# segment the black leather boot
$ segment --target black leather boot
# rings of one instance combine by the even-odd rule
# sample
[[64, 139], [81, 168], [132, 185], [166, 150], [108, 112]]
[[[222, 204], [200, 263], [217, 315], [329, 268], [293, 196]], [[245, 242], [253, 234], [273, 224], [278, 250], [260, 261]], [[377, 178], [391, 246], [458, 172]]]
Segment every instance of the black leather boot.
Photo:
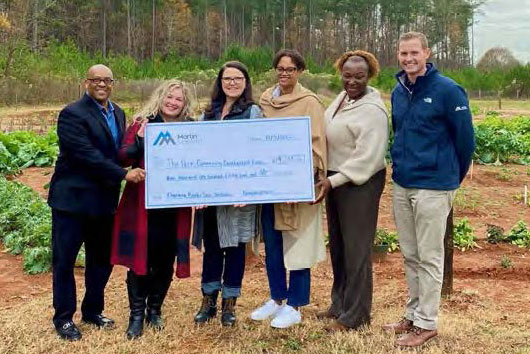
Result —
[[217, 310], [217, 299], [219, 291], [218, 290], [210, 294], [203, 294], [203, 297], [201, 307], [194, 319], [196, 324], [202, 324], [210, 320], [216, 316]]
[[222, 301], [222, 311], [221, 322], [223, 326], [234, 326], [235, 322], [236, 322], [235, 309], [236, 302], [237, 298], [235, 297], [230, 297], [228, 298], [223, 298]]
[[145, 313], [147, 292], [146, 280], [147, 280], [145, 276], [141, 276], [135, 275], [132, 271], [128, 271], [127, 276], [127, 287], [129, 299], [130, 311], [129, 324], [126, 333], [127, 339], [134, 339], [140, 337], [143, 332], [143, 325]]
[[173, 270], [171, 268], [169, 272], [154, 271], [150, 276], [150, 285], [149, 294], [147, 298], [146, 323], [156, 330], [162, 330], [163, 326], [163, 320], [161, 314], [161, 310], [163, 302], [166, 296], [172, 280]]

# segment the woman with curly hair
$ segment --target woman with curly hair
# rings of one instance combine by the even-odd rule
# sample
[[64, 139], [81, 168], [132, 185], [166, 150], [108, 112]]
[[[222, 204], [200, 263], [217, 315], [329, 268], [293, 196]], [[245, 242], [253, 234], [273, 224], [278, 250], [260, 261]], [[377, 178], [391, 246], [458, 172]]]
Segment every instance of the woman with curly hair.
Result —
[[330, 250], [334, 279], [331, 295], [331, 307], [318, 315], [322, 318], [330, 318], [335, 320], [327, 329], [333, 331], [355, 329], [370, 323], [373, 287], [372, 272], [372, 251], [378, 216], [379, 201], [385, 184], [386, 164], [385, 160], [388, 138], [388, 113], [378, 91], [367, 85], [369, 80], [377, 75], [379, 68], [378, 62], [372, 54], [364, 51], [357, 50], [344, 53], [336, 62], [336, 67], [342, 77], [343, 90], [325, 112], [328, 168], [327, 177], [316, 185], [322, 189], [316, 202], [326, 197], [326, 202], [330, 243]]
[[[175, 258], [177, 258], [176, 276], [180, 278], [189, 277], [189, 238], [191, 230], [191, 208], [145, 209], [145, 182], [133, 183], [127, 182], [116, 214], [113, 234], [111, 263], [123, 265], [129, 268], [126, 281], [129, 299], [130, 312], [129, 325], [125, 334], [130, 340], [142, 335], [144, 321], [156, 330], [161, 330], [163, 326], [161, 308], [173, 277]], [[118, 155], [120, 163], [125, 167], [131, 166], [144, 168], [144, 133], [146, 124], [166, 122], [181, 122], [191, 120], [189, 94], [184, 84], [177, 80], [168, 80], [157, 88], [146, 105], [136, 115], [136, 119], [128, 129]]]

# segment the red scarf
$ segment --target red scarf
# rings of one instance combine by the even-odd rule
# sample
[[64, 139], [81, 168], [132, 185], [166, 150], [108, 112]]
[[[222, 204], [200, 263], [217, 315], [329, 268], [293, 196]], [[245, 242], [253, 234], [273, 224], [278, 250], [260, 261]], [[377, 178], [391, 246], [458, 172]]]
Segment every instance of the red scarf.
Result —
[[[113, 229], [112, 242], [111, 263], [126, 266], [139, 275], [147, 275], [148, 219], [145, 207], [145, 182], [133, 183], [127, 182], [117, 210]], [[175, 208], [175, 214], [177, 221], [176, 237], [177, 241], [177, 260], [176, 277], [181, 278], [190, 277], [189, 248], [189, 240], [191, 228], [191, 208]], [[136, 161], [128, 157], [126, 151], [135, 141], [140, 126], [139, 122], [135, 122], [128, 128], [118, 155], [119, 161], [124, 166], [131, 166]], [[138, 160], [139, 168], [145, 168], [143, 155]]]

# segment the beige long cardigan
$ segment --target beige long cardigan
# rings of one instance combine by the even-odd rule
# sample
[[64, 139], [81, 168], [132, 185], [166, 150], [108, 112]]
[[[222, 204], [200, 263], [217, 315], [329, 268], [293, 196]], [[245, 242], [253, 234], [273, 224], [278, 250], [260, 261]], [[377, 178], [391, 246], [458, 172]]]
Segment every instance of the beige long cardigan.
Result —
[[[318, 262], [325, 260], [325, 248], [322, 230], [322, 204], [312, 205], [305, 203], [300, 203], [290, 204], [275, 204], [275, 229], [282, 231], [285, 267], [289, 270], [309, 268]], [[311, 120], [312, 149], [314, 172], [320, 180], [325, 178], [326, 168], [326, 135], [324, 115], [325, 110], [319, 98], [312, 92], [297, 83], [292, 93], [273, 98], [273, 93], [277, 86], [267, 89], [260, 98], [260, 105], [265, 116], [270, 118], [279, 117], [309, 116]]]

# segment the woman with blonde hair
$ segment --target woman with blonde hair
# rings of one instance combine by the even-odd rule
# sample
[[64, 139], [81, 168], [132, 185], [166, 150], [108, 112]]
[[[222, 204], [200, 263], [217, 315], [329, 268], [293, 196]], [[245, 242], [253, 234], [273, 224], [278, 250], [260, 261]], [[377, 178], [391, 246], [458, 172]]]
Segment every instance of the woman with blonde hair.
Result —
[[369, 80], [377, 75], [379, 68], [378, 62], [372, 54], [365, 51], [357, 50], [344, 53], [337, 61], [336, 66], [341, 76], [344, 90], [338, 95], [325, 112], [326, 126], [328, 168], [327, 177], [317, 185], [321, 190], [317, 202], [327, 196], [326, 201], [330, 251], [334, 278], [329, 309], [319, 314], [319, 317], [332, 318], [334, 322], [326, 328], [331, 331], [340, 331], [357, 328], [369, 324], [372, 301], [372, 249], [377, 224], [379, 203], [385, 182], [386, 166], [385, 157], [389, 135], [387, 110], [378, 91], [368, 85]]
[[[129, 268], [126, 281], [129, 299], [130, 311], [129, 325], [125, 334], [130, 340], [142, 336], [144, 319], [147, 324], [159, 331], [163, 326], [161, 308], [171, 282], [174, 269], [175, 256], [177, 260], [176, 276], [180, 278], [189, 277], [189, 237], [191, 229], [191, 208], [174, 208], [145, 210], [145, 182], [138, 183], [127, 183], [116, 214], [113, 234], [111, 263], [123, 265]], [[135, 120], [127, 131], [118, 154], [119, 162], [125, 167], [131, 166], [144, 168], [144, 133], [146, 124], [168, 122], [182, 122], [190, 120], [190, 105], [189, 94], [183, 82], [176, 80], [167, 80], [156, 89], [147, 103], [135, 116]]]

